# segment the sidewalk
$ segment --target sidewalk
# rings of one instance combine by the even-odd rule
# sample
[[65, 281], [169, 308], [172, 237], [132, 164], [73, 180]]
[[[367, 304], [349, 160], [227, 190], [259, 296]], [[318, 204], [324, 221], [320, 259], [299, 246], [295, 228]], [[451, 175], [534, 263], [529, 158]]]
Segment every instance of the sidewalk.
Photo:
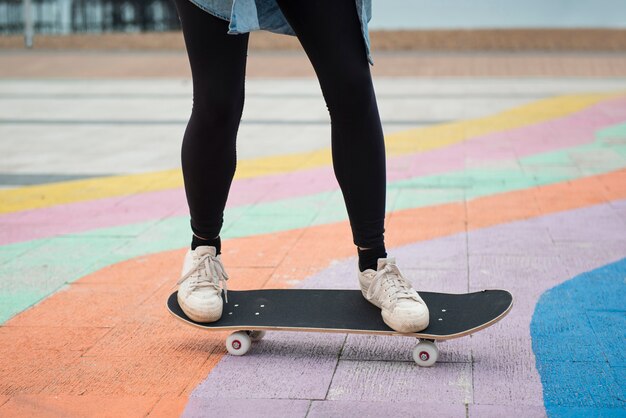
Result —
[[[168, 315], [163, 304], [177, 279], [190, 234], [179, 162], [180, 143], [191, 106], [191, 86], [183, 53], [34, 53], [1, 51], [0, 60], [0, 416], [284, 416], [288, 417], [371, 416], [620, 416], [626, 409], [624, 348], [626, 284], [626, 61], [622, 55], [381, 54], [374, 57], [375, 86], [386, 136], [388, 181], [386, 240], [391, 253], [418, 289], [459, 293], [487, 288], [509, 288], [516, 300], [512, 311], [503, 321], [476, 335], [440, 344], [441, 359], [434, 368], [420, 369], [411, 360], [412, 338], [271, 332], [244, 357], [227, 356], [223, 344], [226, 333], [208, 333], [183, 325]], [[231, 289], [266, 288], [356, 288], [356, 260], [343, 201], [331, 167], [328, 115], [318, 85], [301, 54], [251, 54], [244, 115], [238, 138], [238, 166], [225, 217], [223, 255]]]
[[[626, 52], [458, 52], [380, 51], [374, 54], [374, 65], [372, 69], [374, 77], [626, 77]], [[133, 51], [35, 50], [31, 51], [5, 49], [0, 51], [0, 78], [100, 78], [191, 77], [186, 54], [182, 51]], [[281, 78], [286, 77], [315, 77], [305, 53], [298, 51], [250, 51], [248, 60], [247, 77]]]

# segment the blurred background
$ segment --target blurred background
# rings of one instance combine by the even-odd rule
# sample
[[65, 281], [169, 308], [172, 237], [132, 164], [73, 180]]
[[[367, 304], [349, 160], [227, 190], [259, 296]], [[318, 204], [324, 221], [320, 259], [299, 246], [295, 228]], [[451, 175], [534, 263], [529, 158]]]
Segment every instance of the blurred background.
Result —
[[[374, 2], [370, 28], [376, 49], [514, 49], [577, 49], [620, 50], [624, 48], [624, 34], [620, 30], [626, 27], [626, 3], [618, 0], [532, 0], [524, 2], [509, 0], [480, 0], [469, 2], [461, 0], [388, 0]], [[167, 0], [0, 0], [0, 34], [4, 35], [2, 46], [19, 47], [24, 36], [29, 46], [34, 34], [39, 35], [35, 47], [180, 48], [180, 38], [166, 33], [181, 29], [173, 2]], [[272, 48], [295, 47], [294, 39], [270, 36], [262, 42], [253, 43], [253, 47]], [[140, 37], [110, 37], [119, 33], [148, 35]]]

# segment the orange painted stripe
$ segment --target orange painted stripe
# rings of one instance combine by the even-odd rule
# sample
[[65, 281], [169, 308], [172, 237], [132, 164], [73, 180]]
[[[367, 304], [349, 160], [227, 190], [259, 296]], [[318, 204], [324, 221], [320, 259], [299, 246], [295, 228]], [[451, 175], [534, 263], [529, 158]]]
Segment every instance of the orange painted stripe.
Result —
[[[206, 376], [224, 355], [223, 342], [226, 333], [210, 333], [180, 324], [167, 313], [164, 304], [178, 275], [184, 249], [136, 258], [108, 267], [83, 278], [7, 322], [0, 330], [0, 394], [11, 397], [0, 409], [0, 415], [14, 416], [36, 412], [39, 416], [79, 414], [89, 407], [121, 411], [134, 398], [133, 408], [160, 416], [171, 416], [182, 412], [188, 395]], [[615, 172], [557, 184], [481, 198], [472, 201], [399, 211], [390, 214], [387, 223], [387, 242], [389, 248], [465, 231], [626, 198], [626, 169]], [[231, 288], [287, 287], [326, 267], [334, 260], [355, 256], [348, 221], [272, 234], [230, 240], [225, 243], [224, 260], [232, 279]]]

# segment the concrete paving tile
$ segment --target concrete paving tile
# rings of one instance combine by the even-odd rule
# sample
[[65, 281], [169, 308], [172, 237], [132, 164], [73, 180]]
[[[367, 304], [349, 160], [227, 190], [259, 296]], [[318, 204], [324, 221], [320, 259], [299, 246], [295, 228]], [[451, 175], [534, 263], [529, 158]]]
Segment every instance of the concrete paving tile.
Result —
[[293, 417], [305, 417], [310, 406], [310, 400], [278, 399], [215, 399], [199, 398], [191, 397], [182, 416], [188, 418], [199, 417], [197, 418], [206, 417], [209, 410], [212, 416], [227, 417], [237, 417], [248, 416], [272, 418]]
[[146, 286], [130, 282], [123, 285], [119, 284], [114, 288], [105, 284], [101, 285], [83, 284], [73, 284], [56, 293], [54, 298], [45, 299], [38, 305], [39, 309], [27, 311], [12, 320], [11, 325], [16, 326], [74, 326], [78, 317], [82, 323], [98, 327], [111, 327], [123, 321], [129, 310], [137, 306], [146, 299], [147, 295], [142, 292]]
[[[518, 139], [514, 132], [509, 132], [509, 140], [491, 143], [486, 140], [481, 138], [473, 139], [463, 145], [466, 151], [465, 165], [465, 169], [487, 171], [490, 173], [493, 171], [511, 173], [515, 173], [515, 176], [522, 175], [522, 164], [518, 159], [519, 155], [515, 151], [512, 142]], [[479, 142], [484, 151], [489, 150], [489, 152], [479, 156], [470, 146], [475, 142]]]
[[554, 194], [552, 189], [548, 186], [537, 187], [530, 190], [539, 207], [543, 211], [555, 212], [570, 209], [575, 202], [577, 207], [579, 207], [585, 204], [590, 205], [604, 203], [610, 200], [606, 191], [605, 193], [606, 188], [603, 184], [603, 180], [593, 177], [588, 177], [577, 180], [575, 192], [572, 182], [562, 183], [560, 186], [562, 193]]
[[46, 239], [30, 242], [28, 246], [24, 245], [10, 246], [4, 245], [0, 247], [0, 266], [3, 266], [7, 263], [22, 256], [30, 251], [35, 251], [39, 247], [47, 243]]
[[624, 170], [620, 170], [613, 178], [603, 178], [601, 181], [602, 185], [608, 190], [615, 192], [622, 192], [626, 191], [626, 173]]
[[410, 399], [417, 403], [428, 403], [435, 399], [445, 399], [450, 404], [464, 404], [472, 401], [472, 377], [471, 364], [465, 363], [444, 363], [432, 368], [421, 368], [412, 362], [352, 361], [340, 360], [326, 399], [330, 400], [351, 401], [378, 401], [382, 399], [402, 402]]
[[[60, 352], [65, 351], [84, 353], [106, 335], [110, 330], [109, 328], [97, 327], [90, 327], [83, 324], [77, 324], [73, 326], [61, 327], [33, 326], [26, 327], [14, 326], [10, 324], [0, 327], [0, 355], [4, 358], [14, 358], [17, 354], [32, 355], [32, 352], [37, 352], [43, 350], [56, 351]], [[20, 347], [19, 352], [16, 352], [15, 347]]]
[[[292, 267], [298, 267], [304, 265], [313, 265], [321, 269], [326, 266], [321, 264], [321, 260], [334, 259], [342, 259], [347, 255], [356, 255], [356, 248], [353, 243], [351, 231], [347, 222], [343, 222], [335, 224], [325, 225], [321, 228], [305, 228], [300, 237], [277, 269], [277, 273], [280, 271], [287, 271]], [[305, 253], [307, 260], [305, 264], [299, 256]], [[327, 257], [332, 254], [336, 254], [335, 257]], [[315, 261], [320, 260], [319, 264]]]
[[[312, 223], [314, 225], [326, 224], [348, 219], [348, 215], [343, 196], [339, 189], [327, 194], [327, 200], [324, 205], [320, 207]], [[393, 199], [393, 194], [388, 193], [387, 198], [388, 202]]]
[[[254, 345], [249, 353], [242, 357], [225, 356], [201, 384], [194, 390], [192, 397], [212, 399], [219, 398], [276, 399], [324, 399], [335, 369], [340, 350], [346, 337], [342, 334], [296, 333], [289, 332], [268, 332], [264, 339]], [[291, 383], [285, 385], [285, 380]]]
[[[544, 395], [547, 401], [548, 411], [551, 406], [561, 407], [594, 407], [598, 406], [606, 408], [624, 408], [624, 388], [623, 381], [616, 380], [617, 377], [607, 363], [585, 362], [556, 362], [550, 364], [550, 370], [540, 370], [544, 384], [552, 389]], [[583, 391], [579, 390], [580, 386], [587, 389]], [[570, 395], [576, 393], [575, 398]]]
[[525, 331], [527, 335], [514, 335], [507, 326], [506, 331], [497, 329], [496, 325], [487, 330], [476, 334], [471, 337], [473, 348], [473, 378], [474, 402], [478, 404], [520, 405], [543, 406], [540, 378], [535, 370], [535, 358], [531, 347], [529, 331]]
[[530, 190], [518, 191], [515, 192], [515, 197], [512, 196], [512, 192], [500, 195], [506, 197], [495, 202], [491, 200], [481, 199], [472, 200], [471, 204], [467, 205], [467, 216], [468, 228], [475, 229], [490, 225], [504, 223], [513, 219], [525, 219], [540, 215], [541, 211]]
[[[82, 266], [84, 270], [88, 269], [91, 264], [95, 264], [122, 245], [126, 242], [132, 240], [133, 237], [105, 236], [90, 236], [76, 236], [64, 237], [54, 240], [48, 240], [44, 245], [40, 246], [38, 255], [42, 264], [57, 265], [65, 265], [75, 267]], [[27, 254], [21, 259], [16, 260], [16, 262], [31, 262]], [[62, 258], [56, 258], [59, 253], [63, 254]], [[88, 263], [84, 262], [89, 259]]]
[[238, 290], [247, 290], [264, 288], [270, 280], [275, 270], [275, 267], [253, 267], [249, 268], [245, 267], [234, 267], [228, 268], [229, 280], [229, 289]]
[[181, 416], [188, 402], [187, 396], [166, 396], [161, 397], [152, 408], [149, 412], [147, 416], [153, 418], [167, 418], [175, 416]]
[[[4, 352], [10, 351], [10, 356], [3, 356], [0, 360], [0, 375], [4, 376], [0, 381], [0, 395], [12, 396], [19, 394], [37, 394], [42, 392], [52, 381], [60, 376], [65, 374], [72, 364], [80, 360], [81, 352], [77, 351], [72, 351], [38, 350], [36, 356], [29, 352], [17, 353], [13, 350], [3, 349]], [[59, 393], [66, 393], [62, 391]]]
[[602, 203], [607, 203], [609, 200], [603, 192], [597, 192], [589, 193], [585, 192], [576, 197], [566, 193], [559, 197], [555, 196], [544, 199], [538, 196], [538, 205], [542, 211], [566, 211], [573, 207], [580, 207], [596, 205]]
[[465, 188], [432, 189], [422, 188], [423, 189], [395, 188], [390, 188], [390, 191], [396, 191], [397, 189], [398, 195], [393, 205], [393, 210], [433, 205], [454, 202], [460, 202], [464, 200], [465, 196]]
[[81, 230], [81, 225], [76, 226], [77, 231], [71, 233], [63, 234], [63, 238], [111, 238], [115, 239], [119, 242], [125, 243], [146, 234], [152, 228], [160, 222], [159, 220], [151, 221], [123, 224], [122, 222], [122, 227], [115, 226], [109, 227], [105, 224], [103, 228], [93, 228], [93, 224], [88, 228]]
[[[567, 310], [561, 315], [553, 316], [557, 323], [552, 322], [546, 323], [537, 317], [533, 323], [537, 330], [537, 335], [542, 335], [559, 340], [558, 346], [543, 345], [534, 347], [537, 356], [541, 356], [543, 361], [569, 361], [594, 363], [592, 362], [608, 363], [610, 367], [626, 367], [626, 349], [623, 344], [626, 319], [624, 313], [624, 306], [618, 306], [607, 304], [589, 307], [586, 311], [587, 321], [581, 321], [577, 318], [573, 318], [574, 312]], [[566, 347], [570, 348], [569, 352]]]
[[607, 147], [603, 149], [596, 149], [583, 152], [578, 152], [574, 151], [570, 153], [570, 157], [576, 166], [583, 168], [588, 168], [612, 166], [620, 166], [624, 162], [622, 156]]
[[[539, 256], [501, 255], [469, 255], [469, 269], [470, 288], [476, 290], [501, 286], [519, 286], [532, 292], [533, 282], [537, 277], [543, 277], [556, 269], [560, 270], [565, 270], [561, 260], [557, 255], [544, 257]], [[560, 278], [564, 279], [568, 277], [566, 271], [563, 272]], [[554, 283], [558, 283], [559, 277], [553, 277]]]
[[[537, 219], [535, 223], [546, 226], [554, 242], [558, 244], [563, 241], [595, 242], [603, 240], [610, 241], [624, 239], [626, 228], [626, 221], [620, 217], [612, 207], [608, 205], [602, 206], [594, 205], [594, 209], [597, 213], [597, 218], [592, 225], [579, 222], [574, 225], [569, 223], [557, 222], [550, 222], [541, 218]], [[584, 215], [581, 213], [573, 213], [572, 217], [583, 219]], [[600, 234], [596, 233], [599, 229], [607, 232]]]
[[[597, 224], [591, 225], [580, 225], [574, 228], [562, 229], [558, 228], [550, 228], [549, 232], [554, 242], [575, 242], [595, 244], [601, 241], [605, 241], [609, 244], [613, 242], [622, 248], [626, 248], [626, 221], [620, 219], [616, 216], [612, 216], [613, 219], [607, 218], [599, 219]], [[598, 234], [599, 227], [606, 231], [606, 233]]]
[[450, 235], [466, 230], [466, 223], [462, 217], [449, 217], [443, 212], [439, 218], [431, 217], [430, 210], [426, 210], [422, 219], [418, 219], [414, 216], [399, 216], [394, 212], [386, 223], [386, 240], [390, 248], [398, 244], [393, 242], [398, 241], [405, 243], [410, 240], [409, 236], [415, 238], [415, 232], [419, 230], [420, 236], [423, 240], [441, 236]]
[[626, 367], [611, 367], [612, 373], [613, 371], [613, 376], [616, 382], [624, 382], [626, 377]]
[[579, 167], [571, 159], [568, 152], [563, 153], [553, 152], [549, 153], [539, 154], [539, 156], [544, 156], [549, 158], [549, 160], [544, 162], [540, 162], [532, 160], [532, 157], [527, 157], [520, 160], [519, 162], [522, 169], [526, 174], [542, 176], [547, 173], [551, 173], [559, 177], [569, 178], [568, 179], [581, 177], [581, 172]]
[[537, 185], [558, 182], [568, 181], [573, 178], [578, 178], [585, 175], [584, 171], [579, 167], [573, 166], [543, 166], [539, 167], [536, 167], [532, 169], [525, 168], [524, 170], [526, 174], [532, 177]]
[[358, 270], [358, 258], [354, 256], [347, 259], [333, 261], [328, 267], [321, 272], [308, 277], [297, 285], [298, 288], [317, 289], [359, 289], [358, 278], [357, 274]]
[[[276, 267], [282, 262], [285, 256], [298, 241], [300, 235], [278, 232], [274, 234], [268, 234], [266, 239], [261, 242], [253, 237], [242, 237], [231, 239], [224, 239], [222, 242], [222, 258], [225, 266], [229, 272], [231, 268], [244, 267], [248, 268], [257, 267]], [[254, 245], [250, 244], [254, 241]]]
[[307, 417], [317, 418], [326, 417], [345, 417], [349, 416], [368, 417], [375, 418], [385, 416], [393, 416], [408, 417], [412, 416], [453, 417], [461, 418], [466, 416], [466, 409], [465, 405], [441, 403], [437, 404], [429, 404], [414, 402], [410, 400], [402, 402], [390, 402], [382, 400], [374, 402], [358, 401], [313, 401]]
[[440, 238], [409, 247], [392, 248], [387, 251], [396, 257], [402, 269], [410, 269], [421, 270], [425, 269], [448, 270], [467, 270], [467, 237], [465, 233], [459, 233], [445, 237]]
[[[297, 216], [310, 217], [314, 214], [317, 214], [322, 207], [326, 206], [327, 202], [325, 198], [321, 199], [315, 196], [305, 196], [295, 201], [297, 206], [295, 208], [292, 199], [287, 199], [275, 200], [265, 205], [253, 205], [245, 212], [244, 216], [257, 217], [290, 217]], [[303, 210], [299, 211], [300, 205]]]
[[[263, 156], [271, 156], [279, 154], [290, 154], [313, 151], [330, 146], [330, 124], [291, 124], [253, 124], [241, 123], [237, 137], [237, 154], [239, 159], [248, 159]], [[249, 114], [258, 120], [255, 110], [251, 110]], [[247, 98], [246, 111], [252, 101]], [[282, 97], [278, 96], [275, 100], [286, 100]]]
[[164, 319], [161, 325], [153, 323], [152, 321], [143, 323], [138, 321], [113, 327], [106, 336], [95, 343], [84, 355], [91, 357], [130, 357], [138, 352], [147, 357], [170, 357], [174, 356], [203, 357], [210, 355], [224, 353], [224, 341], [228, 334], [227, 332], [210, 332], [187, 326], [171, 317]]
[[[287, 264], [282, 264], [276, 268], [267, 281], [263, 284], [263, 288], [269, 289], [278, 288], [284, 288], [298, 286], [305, 278], [313, 275], [319, 271], [323, 267], [317, 266], [300, 266], [296, 263], [285, 263]], [[330, 288], [346, 288], [344, 284], [338, 287], [335, 285], [331, 285]]]
[[105, 254], [105, 258], [103, 260], [102, 267], [126, 260], [146, 254], [153, 253], [186, 247], [190, 244], [192, 235], [189, 224], [189, 217], [176, 217], [163, 219], [158, 221], [136, 237], [130, 238], [121, 238], [118, 246]]
[[606, 362], [606, 352], [609, 350], [600, 349], [598, 341], [593, 334], [585, 333], [582, 329], [578, 335], [565, 335], [559, 336], [559, 341], [558, 345], [535, 344], [533, 348], [535, 356], [557, 362]]
[[622, 241], [604, 241], [600, 242], [561, 242], [556, 244], [560, 252], [559, 256], [560, 264], [571, 278], [581, 272], [592, 270], [603, 264], [617, 261], [623, 258], [626, 254], [626, 244]]
[[[66, 249], [68, 253], [68, 261], [55, 259], [50, 253], [54, 251], [49, 239], [41, 243], [34, 242], [32, 249], [25, 245], [19, 245], [10, 252], [18, 255], [4, 263], [0, 272], [0, 321], [4, 321], [25, 308], [36, 303], [49, 294], [62, 288], [66, 282], [73, 277], [79, 277], [87, 271], [84, 261], [80, 263], [76, 263], [80, 259], [79, 254], [83, 251], [78, 247], [72, 254], [72, 249], [68, 248], [64, 242], [59, 242], [58, 250]], [[37, 253], [37, 263], [33, 263], [33, 253], [42, 248], [42, 253]], [[26, 247], [27, 251], [21, 252], [22, 248]]]
[[48, 378], [41, 392], [46, 394], [89, 395], [149, 395], [153, 396], [172, 395], [178, 395], [184, 392], [189, 385], [202, 379], [222, 356], [206, 355], [200, 356], [182, 355], [165, 359], [158, 357], [139, 357], [135, 355], [128, 357], [113, 357], [105, 356], [81, 357], [66, 365], [62, 372], [58, 371], [55, 375]]
[[[84, 202], [77, 202], [70, 204], [58, 205], [46, 208], [3, 214], [2, 223], [9, 223], [21, 228], [17, 237], [7, 237], [3, 226], [0, 238], [4, 243], [31, 240], [43, 237], [74, 233], [92, 229], [96, 226], [114, 226], [125, 223], [139, 222], [150, 218], [150, 213], [158, 202], [147, 202], [150, 209], [144, 207], [138, 208], [134, 201], [126, 196], [118, 196], [110, 198]], [[142, 230], [132, 231], [135, 235]], [[148, 200], [155, 195], [144, 197]], [[116, 211], [115, 216], [111, 216], [112, 211]], [[131, 233], [130, 228], [126, 233]], [[115, 220], [121, 223], [113, 222]]]
[[401, 267], [403, 273], [411, 282], [416, 290], [421, 291], [452, 293], [465, 293], [468, 289], [468, 277], [467, 268], [454, 270], [452, 269], [441, 270], [431, 269], [406, 269]]
[[624, 415], [624, 407], [613, 408], [609, 408], [593, 406], [585, 407], [572, 407], [548, 406], [549, 416], [572, 416], [576, 417], [583, 416], [591, 416], [595, 415], [604, 417], [619, 418]]
[[506, 416], [515, 416], [523, 412], [523, 416], [530, 418], [542, 418], [547, 416], [545, 410], [542, 406], [516, 405], [494, 405], [470, 404], [468, 407], [468, 417], [487, 418], [498, 418]]
[[[227, 207], [234, 207], [244, 205], [250, 205], [249, 211], [253, 209], [255, 204], [265, 201], [273, 201], [272, 197], [276, 193], [275, 189], [280, 188], [282, 177], [278, 175], [271, 175], [267, 176], [236, 179], [231, 185], [227, 202]], [[262, 214], [258, 208], [255, 213]], [[280, 207], [276, 210], [281, 210]]]
[[[164, 285], [175, 283], [178, 279], [186, 248], [160, 252], [158, 258], [148, 254], [128, 259], [119, 263], [111, 264], [96, 271], [96, 272], [80, 278], [79, 285], [107, 285], [111, 289], [115, 289], [119, 287], [120, 278], [124, 284], [143, 285], [149, 288], [150, 293]], [[121, 278], [118, 270], [121, 266], [124, 270], [125, 277]], [[150, 295], [146, 293], [146, 298]]]
[[547, 256], [554, 253], [554, 244], [547, 227], [537, 226], [538, 227], [519, 226], [514, 223], [497, 228], [500, 232], [496, 235], [487, 230], [472, 231], [468, 236], [469, 254], [474, 255], [488, 254], [533, 256], [534, 255]]
[[[413, 362], [412, 351], [419, 340], [409, 337], [381, 336], [349, 334], [340, 356], [342, 360], [377, 361], [388, 361]], [[472, 347], [467, 337], [453, 340], [437, 342], [440, 353], [438, 363], [454, 363], [463, 362], [467, 363], [471, 362]]]
[[240, 216], [235, 224], [228, 229], [228, 233], [232, 236], [238, 237], [256, 235], [268, 232], [268, 229], [272, 231], [282, 231], [291, 229], [295, 229], [311, 225], [318, 212], [310, 211], [298, 213], [294, 212], [290, 215], [257, 215], [245, 213]]
[[119, 396], [77, 395], [66, 395], [62, 394], [53, 396], [37, 395], [21, 395], [13, 396], [4, 406], [0, 407], [0, 413], [6, 416], [16, 416], [62, 417], [77, 417], [81, 416], [100, 417], [108, 417], [112, 418], [122, 416], [146, 416], [156, 402], [158, 398], [153, 396]]
[[615, 214], [624, 220], [626, 220], [626, 200], [614, 200], [610, 202], [610, 206], [613, 208]]

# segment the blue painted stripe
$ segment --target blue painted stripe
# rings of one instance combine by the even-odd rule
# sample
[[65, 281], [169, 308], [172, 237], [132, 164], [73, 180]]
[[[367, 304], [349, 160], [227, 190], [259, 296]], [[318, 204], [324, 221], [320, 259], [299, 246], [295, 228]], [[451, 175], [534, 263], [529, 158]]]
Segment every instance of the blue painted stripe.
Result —
[[545, 292], [538, 301], [531, 323], [532, 346], [536, 357], [536, 365], [542, 381], [545, 407], [549, 416], [560, 417], [581, 416], [626, 417], [626, 258], [619, 261], [575, 277], [564, 283]]

